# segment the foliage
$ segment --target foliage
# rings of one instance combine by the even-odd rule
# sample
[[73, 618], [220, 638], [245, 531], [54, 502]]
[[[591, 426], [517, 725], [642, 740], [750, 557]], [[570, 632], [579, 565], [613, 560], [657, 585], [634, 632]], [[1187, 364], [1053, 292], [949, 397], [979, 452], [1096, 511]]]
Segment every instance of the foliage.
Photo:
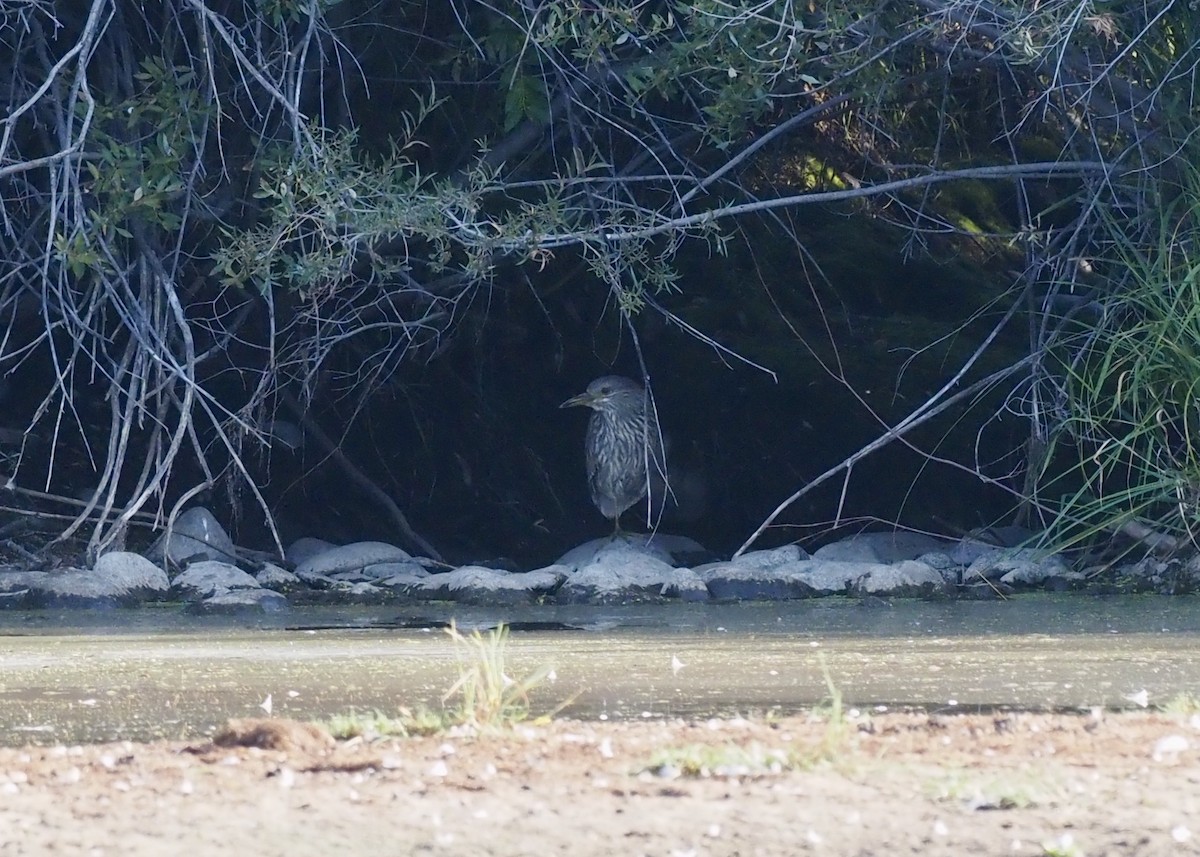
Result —
[[734, 744], [718, 745], [692, 745], [656, 750], [644, 770], [659, 776], [697, 778], [751, 778], [777, 775], [804, 767], [792, 751], [776, 748], [767, 748], [755, 742], [745, 746]]
[[380, 711], [360, 712], [351, 711], [335, 715], [325, 724], [333, 737], [339, 740], [347, 740], [360, 737], [367, 740], [390, 737], [410, 737], [437, 734], [446, 730], [449, 725], [443, 715], [426, 710], [401, 709], [396, 715], [388, 715]]
[[61, 232], [54, 243], [58, 258], [77, 279], [93, 268], [121, 265], [133, 254], [120, 244], [132, 238], [131, 228], [136, 225], [170, 234], [178, 232], [183, 220], [176, 209], [192, 160], [195, 143], [205, 135], [211, 113], [196, 88], [195, 71], [185, 66], [166, 68], [160, 58], [147, 57], [133, 78], [138, 91], [116, 104], [98, 104], [92, 140], [97, 153], [84, 164], [90, 180], [83, 189], [92, 202], [88, 217], [69, 237]]
[[1137, 521], [1170, 540], [1185, 539], [1195, 546], [1200, 513], [1200, 451], [1196, 441], [1200, 427], [1200, 259], [1195, 252], [1200, 243], [1200, 174], [1189, 146], [1181, 152], [1178, 183], [1162, 177], [1145, 188], [1149, 198], [1140, 223], [1114, 208], [1105, 208], [1100, 219], [1106, 240], [1105, 257], [1097, 263], [1097, 295], [1086, 309], [1090, 317], [1061, 339], [1056, 349], [1064, 382], [1059, 400], [1064, 409], [1055, 424], [1047, 456], [1068, 452], [1077, 456], [1075, 465], [1045, 480], [1043, 490], [1049, 495], [1063, 485], [1053, 539], [1060, 545], [1070, 545], [1100, 533], [1119, 532], [1129, 521]]
[[[53, 431], [55, 447], [76, 449], [93, 492], [81, 510], [56, 455], [21, 455], [11, 484], [63, 498], [64, 537], [84, 527], [93, 555], [118, 543], [139, 515], [161, 524], [199, 494], [225, 485], [232, 502], [247, 493], [271, 516], [246, 450], [265, 443], [282, 401], [303, 409], [332, 389], [352, 403], [336, 413], [349, 422], [374, 395], [397, 395], [400, 366], [445, 355], [469, 309], [484, 323], [494, 285], [517, 274], [544, 300], [566, 279], [599, 287], [622, 318], [663, 307], [683, 287], [676, 256], [691, 241], [723, 254], [753, 217], [802, 254], [805, 237], [791, 213], [805, 206], [876, 219], [904, 232], [914, 255], [953, 235], [1024, 255], [1016, 296], [999, 315], [1029, 320], [1028, 353], [1001, 378], [1019, 377], [1034, 451], [1026, 495], [1048, 517], [1067, 505], [1047, 496], [1048, 454], [1078, 446], [1077, 486], [1055, 491], [1190, 528], [1196, 467], [1188, 433], [1195, 420], [1189, 316], [1168, 317], [1188, 300], [1186, 198], [1169, 189], [1176, 144], [1186, 133], [1198, 44], [1197, 10], [1172, 0], [1135, 5], [937, 0], [869, 6], [844, 0], [819, 5], [718, 0], [524, 4], [261, 0], [149, 0], [136, 4], [7, 4], [0, 9], [0, 60], [10, 72], [0, 136], [0, 218], [11, 246], [0, 306], [17, 335], [0, 350], [0, 372], [40, 372], [47, 389], [21, 413], [33, 435]], [[930, 399], [885, 432], [887, 441], [905, 434], [975, 385], [999, 383], [974, 371], [996, 335], [987, 335]], [[1105, 320], [1093, 337], [1089, 318], [1060, 308], [1080, 282], [1083, 258], [1110, 280], [1095, 289]], [[1140, 230], [1162, 202], [1173, 207], [1158, 252]], [[1067, 518], [1101, 528], [1105, 515], [1080, 507]], [[1118, 268], [1142, 266], [1132, 298]], [[961, 180], [985, 183], [942, 195], [937, 188]], [[960, 464], [996, 482], [984, 463]]]
[[[452, 620], [446, 631], [454, 647], [458, 677], [442, 697], [443, 710], [400, 708], [396, 715], [388, 715], [377, 710], [369, 712], [349, 712], [334, 716], [328, 723], [329, 733], [340, 739], [362, 737], [371, 740], [382, 737], [404, 737], [435, 734], [460, 726], [475, 730], [498, 730], [523, 721], [530, 715], [530, 695], [553, 674], [552, 668], [544, 666], [524, 676], [512, 677], [508, 651], [509, 630], [503, 623], [485, 633], [476, 630], [464, 635]], [[552, 712], [541, 716], [548, 719]]]
[[[415, 253], [392, 259], [372, 252], [373, 246], [386, 241], [423, 239], [428, 249], [425, 260], [432, 271], [443, 272], [452, 255], [449, 224], [458, 213], [478, 210], [479, 187], [435, 186], [401, 150], [375, 164], [361, 159], [353, 131], [326, 136], [318, 127], [310, 132], [315, 143], [311, 158], [297, 160], [287, 147], [274, 146], [263, 153], [260, 186], [252, 196], [264, 203], [260, 221], [250, 229], [228, 230], [226, 243], [215, 253], [216, 269], [225, 285], [241, 288], [252, 286], [263, 294], [279, 288], [296, 291], [306, 299], [327, 295], [355, 276], [355, 266], [367, 258], [373, 277], [393, 278], [412, 269]], [[476, 256], [467, 266], [480, 268], [485, 264]]]
[[462, 634], [452, 620], [447, 632], [454, 645], [460, 675], [443, 697], [443, 703], [456, 697], [459, 701], [451, 708], [451, 717], [454, 722], [482, 729], [492, 729], [510, 725], [526, 719], [530, 712], [530, 693], [543, 683], [553, 672], [552, 667], [544, 666], [526, 675], [511, 676], [507, 648], [509, 630], [503, 623], [483, 634], [476, 630], [467, 635]]

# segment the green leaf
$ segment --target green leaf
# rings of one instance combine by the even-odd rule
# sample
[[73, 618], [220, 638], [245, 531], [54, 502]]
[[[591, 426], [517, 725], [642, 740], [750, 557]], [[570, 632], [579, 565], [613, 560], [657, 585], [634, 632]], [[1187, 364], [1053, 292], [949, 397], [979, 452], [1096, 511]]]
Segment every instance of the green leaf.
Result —
[[504, 132], [509, 132], [526, 119], [538, 122], [545, 122], [549, 115], [549, 105], [542, 81], [532, 76], [519, 74], [514, 79], [507, 93], [504, 110]]

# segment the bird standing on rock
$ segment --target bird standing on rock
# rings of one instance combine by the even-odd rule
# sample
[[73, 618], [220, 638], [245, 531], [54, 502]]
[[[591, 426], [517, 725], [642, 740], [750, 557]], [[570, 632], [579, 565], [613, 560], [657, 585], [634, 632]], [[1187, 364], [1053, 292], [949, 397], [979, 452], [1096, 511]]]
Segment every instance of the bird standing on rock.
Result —
[[592, 409], [585, 442], [585, 457], [590, 491], [593, 502], [603, 515], [614, 520], [614, 534], [620, 533], [620, 515], [644, 497], [651, 486], [656, 490], [666, 482], [664, 447], [654, 409], [644, 388], [633, 380], [619, 376], [604, 376], [593, 381], [584, 392], [565, 401], [560, 407], [583, 406]]

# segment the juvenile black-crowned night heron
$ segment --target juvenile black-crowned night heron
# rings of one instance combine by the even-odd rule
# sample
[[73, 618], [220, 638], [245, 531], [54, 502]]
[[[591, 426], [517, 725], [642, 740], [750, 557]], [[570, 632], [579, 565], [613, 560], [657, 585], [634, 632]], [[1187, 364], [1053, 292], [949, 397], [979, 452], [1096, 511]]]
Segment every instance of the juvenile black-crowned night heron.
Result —
[[585, 457], [590, 491], [593, 502], [603, 515], [614, 520], [614, 532], [620, 532], [620, 515], [644, 497], [649, 486], [661, 487], [665, 480], [665, 457], [659, 428], [653, 407], [643, 387], [631, 379], [618, 376], [605, 376], [592, 381], [585, 392], [565, 401], [560, 407], [583, 406], [592, 409], [585, 440]]

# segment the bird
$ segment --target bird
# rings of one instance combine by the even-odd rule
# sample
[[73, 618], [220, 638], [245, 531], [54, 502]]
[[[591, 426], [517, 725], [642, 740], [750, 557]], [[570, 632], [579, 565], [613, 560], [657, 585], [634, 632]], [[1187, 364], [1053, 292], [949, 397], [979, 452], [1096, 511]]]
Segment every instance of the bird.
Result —
[[656, 492], [666, 482], [665, 452], [654, 408], [642, 384], [621, 376], [603, 376], [591, 382], [586, 391], [563, 402], [559, 408], [582, 406], [592, 409], [585, 440], [585, 459], [591, 498], [598, 511], [614, 521], [614, 535], [621, 534], [620, 515], [647, 495], [648, 487]]

